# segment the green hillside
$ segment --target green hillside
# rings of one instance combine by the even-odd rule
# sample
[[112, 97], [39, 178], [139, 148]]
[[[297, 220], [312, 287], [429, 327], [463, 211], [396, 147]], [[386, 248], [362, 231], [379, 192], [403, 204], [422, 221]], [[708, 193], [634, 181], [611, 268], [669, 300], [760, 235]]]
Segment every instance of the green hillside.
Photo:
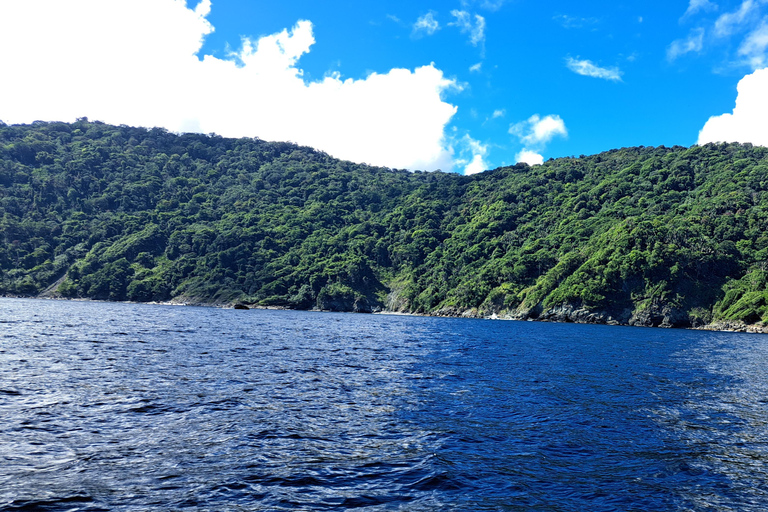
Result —
[[587, 157], [555, 159], [535, 168], [522, 164], [467, 177], [454, 174], [398, 171], [337, 160], [319, 151], [290, 144], [113, 126], [85, 120], [0, 127], [0, 294], [19, 296], [40, 295], [138, 301], [177, 301], [217, 304], [242, 303], [265, 306], [352, 311], [391, 310], [430, 314], [488, 316], [645, 325], [694, 326], [720, 321], [754, 323], [768, 322], [768, 148], [734, 144], [665, 148], [625, 148]]

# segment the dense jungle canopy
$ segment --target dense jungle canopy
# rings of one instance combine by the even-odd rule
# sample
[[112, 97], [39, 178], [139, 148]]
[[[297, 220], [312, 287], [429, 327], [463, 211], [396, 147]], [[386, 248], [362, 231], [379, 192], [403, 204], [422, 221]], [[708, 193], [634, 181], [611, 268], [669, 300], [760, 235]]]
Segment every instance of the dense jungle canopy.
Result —
[[736, 144], [709, 144], [704, 146], [623, 148], [595, 155], [551, 160], [539, 166], [515, 165], [471, 176], [439, 172], [408, 172], [337, 160], [320, 151], [289, 144], [111, 125], [81, 119], [74, 123], [0, 124], [0, 294], [140, 301], [169, 301], [351, 311], [385, 310], [446, 315], [498, 316], [645, 325], [694, 326], [720, 321], [754, 323], [768, 322], [768, 148]]

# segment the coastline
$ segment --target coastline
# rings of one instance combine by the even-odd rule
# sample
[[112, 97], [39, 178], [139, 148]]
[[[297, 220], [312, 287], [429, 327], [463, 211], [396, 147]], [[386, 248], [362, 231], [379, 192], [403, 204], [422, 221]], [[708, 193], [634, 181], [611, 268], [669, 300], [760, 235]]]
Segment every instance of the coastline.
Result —
[[585, 310], [574, 310], [566, 315], [549, 313], [535, 318], [527, 315], [527, 312], [482, 315], [475, 309], [462, 310], [454, 308], [441, 309], [433, 313], [419, 313], [397, 310], [380, 309], [366, 313], [350, 311], [334, 311], [315, 308], [304, 310], [279, 306], [265, 306], [238, 302], [234, 303], [213, 303], [180, 297], [165, 301], [138, 302], [134, 301], [113, 301], [101, 299], [56, 297], [51, 295], [25, 296], [1, 295], [0, 298], [109, 303], [140, 304], [185, 307], [207, 307], [223, 309], [240, 309], [302, 311], [313, 312], [335, 312], [400, 316], [413, 316], [443, 318], [460, 318], [507, 321], [591, 324], [633, 327], [644, 327], [668, 329], [679, 329], [756, 334], [768, 334], [768, 325], [762, 323], [748, 324], [736, 321], [720, 321], [694, 326], [685, 326], [662, 323], [658, 325], [648, 325], [638, 322], [622, 322], [603, 312], [595, 312], [584, 314]]

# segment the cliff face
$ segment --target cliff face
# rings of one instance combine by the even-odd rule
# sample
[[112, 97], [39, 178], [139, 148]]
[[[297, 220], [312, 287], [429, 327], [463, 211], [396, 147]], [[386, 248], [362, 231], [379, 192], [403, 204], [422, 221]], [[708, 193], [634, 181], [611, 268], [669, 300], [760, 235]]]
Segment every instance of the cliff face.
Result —
[[176, 301], [215, 304], [241, 303], [261, 307], [355, 311], [391, 311], [452, 316], [498, 317], [692, 328], [724, 321], [726, 325], [760, 325], [768, 316], [768, 148], [731, 144], [667, 148], [624, 148], [586, 157], [554, 159], [539, 166], [515, 165], [472, 176], [383, 169], [336, 160], [323, 153], [297, 145], [113, 126], [81, 120], [76, 123], [38, 123], [27, 126], [0, 126], [0, 294], [140, 301]]

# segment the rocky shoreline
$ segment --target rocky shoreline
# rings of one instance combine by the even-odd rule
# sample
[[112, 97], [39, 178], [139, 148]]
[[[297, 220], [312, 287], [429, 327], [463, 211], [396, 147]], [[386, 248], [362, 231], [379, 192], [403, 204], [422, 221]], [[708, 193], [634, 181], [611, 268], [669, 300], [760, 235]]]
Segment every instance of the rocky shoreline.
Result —
[[[709, 323], [700, 322], [692, 322], [684, 312], [667, 306], [636, 312], [626, 310], [617, 315], [601, 310], [590, 310], [570, 305], [564, 305], [537, 312], [535, 309], [525, 310], [502, 311], [488, 314], [475, 308], [465, 309], [450, 307], [443, 308], [430, 313], [417, 313], [401, 309], [376, 308], [340, 309], [321, 309], [315, 308], [305, 311], [361, 313], [436, 317], [547, 322], [666, 328], [677, 328], [725, 332], [768, 334], [768, 324], [762, 323], [748, 324], [737, 321], [721, 321]], [[280, 306], [265, 306], [240, 302], [234, 303], [211, 303], [188, 297], [177, 297], [169, 301], [140, 303], [142, 304], [206, 307], [247, 310], [251, 309], [274, 310], [289, 310], [294, 309]], [[106, 302], [112, 301], [82, 298], [70, 299], [48, 295], [33, 297], [27, 297], [3, 295], [4, 298], [21, 298], [41, 300], [64, 300]], [[124, 300], [123, 303], [139, 303]]]
[[425, 316], [453, 317], [507, 320], [591, 324], [622, 326], [665, 328], [676, 328], [728, 332], [734, 332], [768, 334], [768, 324], [760, 323], [751, 324], [735, 321], [723, 321], [708, 323], [701, 321], [692, 321], [685, 312], [667, 306], [636, 312], [629, 310], [623, 311], [619, 314], [612, 314], [603, 310], [590, 310], [570, 305], [564, 305], [542, 311], [530, 310], [518, 310], [487, 314], [483, 314], [476, 309], [443, 308]]

